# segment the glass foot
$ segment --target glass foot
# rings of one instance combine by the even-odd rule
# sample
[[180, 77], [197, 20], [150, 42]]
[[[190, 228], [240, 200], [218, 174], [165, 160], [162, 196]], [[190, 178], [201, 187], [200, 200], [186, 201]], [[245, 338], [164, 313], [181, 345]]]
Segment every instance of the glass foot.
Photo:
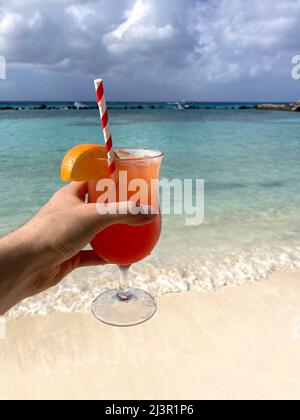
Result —
[[92, 306], [92, 312], [97, 319], [109, 325], [121, 327], [127, 327], [140, 324], [150, 319], [155, 314], [157, 307], [155, 299], [148, 293], [139, 289], [130, 289], [130, 291], [122, 294], [117, 290], [112, 290], [104, 293], [95, 300]]

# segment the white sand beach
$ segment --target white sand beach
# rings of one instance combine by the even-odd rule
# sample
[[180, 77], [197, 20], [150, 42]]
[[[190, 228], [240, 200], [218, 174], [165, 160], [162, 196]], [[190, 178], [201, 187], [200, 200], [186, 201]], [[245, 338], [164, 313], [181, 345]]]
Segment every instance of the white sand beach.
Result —
[[55, 314], [44, 317], [36, 316], [9, 322], [7, 327], [8, 339], [0, 343], [1, 374], [0, 379], [0, 399], [296, 399], [300, 398], [300, 271], [276, 274], [264, 282], [226, 288], [216, 293], [167, 295], [160, 298], [158, 314], [149, 322], [134, 328], [124, 329], [113, 328], [99, 323], [89, 314]]

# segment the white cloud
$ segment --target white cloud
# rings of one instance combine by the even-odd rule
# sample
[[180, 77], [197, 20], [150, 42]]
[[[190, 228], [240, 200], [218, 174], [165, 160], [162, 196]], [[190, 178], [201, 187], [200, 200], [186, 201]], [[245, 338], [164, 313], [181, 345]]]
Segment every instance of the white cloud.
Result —
[[125, 11], [125, 18], [126, 20], [115, 29], [111, 33], [111, 37], [112, 36], [119, 40], [123, 38], [127, 31], [129, 31], [142, 21], [142, 19], [147, 17], [148, 13], [152, 8], [151, 4], [147, 3], [142, 0], [137, 0], [131, 9]]
[[286, 0], [283, 8], [281, 0], [250, 0], [246, 2], [241, 0], [221, 0], [217, 2], [199, 2], [195, 9], [191, 20], [193, 27], [192, 32], [197, 33], [197, 45], [191, 61], [199, 68], [204, 64], [203, 78], [205, 70], [210, 81], [219, 80], [230, 82], [238, 78], [247, 80], [248, 77], [252, 78], [271, 71], [277, 72], [286, 71], [288, 64], [286, 56], [289, 50], [295, 47], [295, 41], [300, 35], [300, 28], [298, 24], [300, 15], [300, 0]]
[[150, 2], [146, 0], [137, 0], [133, 5], [131, 9], [125, 11], [124, 17], [124, 21], [111, 31], [103, 36], [103, 43], [110, 52], [115, 53], [126, 53], [132, 51], [146, 51], [156, 46], [156, 48], [167, 41], [172, 40], [176, 33], [171, 23], [164, 26], [156, 26], [152, 15], [154, 11], [154, 5]]
[[1, 35], [8, 36], [12, 34], [14, 34], [21, 29], [25, 27], [25, 22], [24, 18], [20, 15], [12, 13], [8, 13], [2, 18], [0, 28]]
[[29, 31], [35, 31], [41, 28], [42, 20], [40, 13], [36, 12], [31, 17], [27, 19], [23, 16], [19, 14], [7, 12], [2, 18], [0, 24], [0, 33], [2, 37], [17, 37], [27, 33]]
[[94, 18], [93, 10], [89, 6], [83, 5], [73, 5], [67, 8], [66, 7], [66, 12], [73, 20], [74, 24], [79, 28], [83, 30], [88, 30], [89, 28], [90, 23]]
[[4, 55], [9, 63], [53, 70], [60, 72], [72, 71], [85, 75], [101, 74], [119, 81], [131, 79], [140, 84], [146, 80], [154, 84], [163, 79], [163, 85], [176, 88], [184, 80], [185, 88], [191, 91], [215, 83], [233, 83], [250, 81], [276, 74], [280, 77], [285, 74], [290, 74], [290, 57], [299, 51], [300, 27], [300, 0], [217, 0], [26, 0], [0, 0], [0, 54]]

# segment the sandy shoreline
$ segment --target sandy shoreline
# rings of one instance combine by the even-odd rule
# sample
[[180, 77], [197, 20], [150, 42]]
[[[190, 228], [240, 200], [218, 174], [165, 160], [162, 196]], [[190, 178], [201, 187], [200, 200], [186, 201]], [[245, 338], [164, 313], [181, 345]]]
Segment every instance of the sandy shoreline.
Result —
[[0, 342], [0, 399], [232, 399], [300, 399], [300, 271], [276, 274], [262, 283], [255, 283], [242, 287], [231, 287], [212, 294], [192, 293], [162, 296], [159, 300], [159, 311], [155, 318], [146, 324], [128, 329], [115, 329], [99, 323], [88, 314], [56, 314], [45, 317], [36, 316], [7, 323], [8, 339]]

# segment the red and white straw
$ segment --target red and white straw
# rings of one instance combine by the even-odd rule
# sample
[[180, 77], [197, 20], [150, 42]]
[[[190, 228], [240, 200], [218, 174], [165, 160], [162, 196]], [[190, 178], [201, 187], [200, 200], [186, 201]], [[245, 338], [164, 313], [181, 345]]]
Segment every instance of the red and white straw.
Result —
[[107, 109], [104, 91], [103, 81], [104, 80], [100, 79], [95, 80], [95, 85], [97, 101], [99, 108], [102, 125], [105, 141], [108, 160], [108, 164], [109, 172], [112, 176], [116, 169], [115, 160], [115, 153], [113, 147], [112, 138], [110, 129]]

